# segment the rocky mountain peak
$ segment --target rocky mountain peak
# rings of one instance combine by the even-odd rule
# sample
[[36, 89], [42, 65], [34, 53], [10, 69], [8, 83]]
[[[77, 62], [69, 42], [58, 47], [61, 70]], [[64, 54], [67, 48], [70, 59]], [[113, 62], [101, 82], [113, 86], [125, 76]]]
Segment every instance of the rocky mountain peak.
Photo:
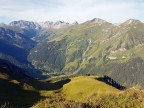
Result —
[[0, 23], [0, 27], [6, 26], [6, 24], [2, 23]]
[[79, 23], [76, 21], [71, 24], [76, 25]]
[[104, 20], [99, 18], [95, 18], [93, 19], [89, 22], [96, 24], [101, 25], [105, 23], [106, 23], [108, 22]]
[[133, 25], [143, 23], [141, 21], [134, 19], [130, 19], [121, 24], [124, 25]]
[[65, 22], [59, 21], [54, 22], [50, 21], [44, 21], [46, 22], [41, 22], [40, 25], [42, 28], [47, 28], [58, 29], [68, 25], [70, 24]]
[[14, 21], [9, 23], [10, 26], [16, 26], [22, 28], [36, 29], [39, 29], [40, 27], [40, 25], [38, 23], [34, 22], [27, 21], [23, 20], [18, 20], [20, 21]]
[[65, 22], [60, 21], [56, 21], [55, 23], [54, 21], [54, 25], [57, 25], [65, 23]]

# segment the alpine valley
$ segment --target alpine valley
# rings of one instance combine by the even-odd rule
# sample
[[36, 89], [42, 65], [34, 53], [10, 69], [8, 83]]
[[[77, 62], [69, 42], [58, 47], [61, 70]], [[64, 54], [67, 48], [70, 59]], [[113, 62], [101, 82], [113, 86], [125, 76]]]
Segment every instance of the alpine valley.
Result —
[[[3, 104], [2, 108], [6, 105], [2, 103], [9, 101], [11, 106], [18, 107], [29, 107], [36, 103], [38, 100], [42, 99], [47, 96], [50, 97], [51, 95], [53, 100], [57, 95], [57, 93], [66, 96], [63, 100], [56, 99], [56, 103], [64, 102], [65, 106], [60, 108], [115, 108], [119, 106], [110, 107], [111, 105], [108, 107], [106, 98], [102, 97], [98, 102], [101, 103], [105, 100], [107, 106], [102, 107], [97, 103], [101, 107], [94, 107], [89, 105], [96, 105], [91, 102], [91, 104], [84, 102], [85, 98], [90, 96], [90, 88], [96, 89], [98, 88], [93, 86], [99, 84], [100, 89], [104, 91], [97, 92], [96, 97], [99, 97], [98, 93], [113, 92], [116, 94], [122, 89], [137, 86], [144, 88], [144, 23], [138, 20], [134, 19], [130, 19], [122, 23], [118, 24], [113, 24], [104, 20], [97, 18], [81, 23], [75, 22], [71, 24], [66, 22], [58, 21], [54, 22], [48, 21], [37, 23], [39, 22], [26, 21], [22, 20], [10, 22], [9, 24], [0, 23], [0, 86], [4, 88], [0, 91], [0, 96], [6, 98], [2, 99], [0, 97], [0, 105]], [[121, 102], [124, 98], [125, 103], [129, 102], [128, 98], [130, 95], [132, 102], [136, 103], [132, 105], [140, 105], [139, 101], [144, 105], [144, 101], [141, 101], [137, 98], [133, 98], [134, 92], [130, 89], [124, 92], [127, 95], [119, 94], [121, 98], [114, 97], [117, 104], [122, 104], [118, 102]], [[30, 98], [21, 105], [22, 101], [18, 101], [16, 104], [12, 98], [16, 92], [11, 93], [7, 87], [11, 87], [15, 91], [19, 92], [18, 99], [22, 96], [25, 97], [22, 99], [26, 100], [26, 94]], [[35, 105], [34, 108], [43, 108], [45, 103], [52, 103], [53, 101], [45, 100]], [[83, 88], [87, 91], [86, 95], [82, 89], [80, 88], [76, 90], [75, 88], [79, 87], [80, 84], [82, 88], [85, 87], [90, 87], [88, 88]], [[141, 91], [142, 93], [140, 98], [144, 99], [144, 91]], [[58, 108], [57, 106], [50, 106], [45, 108]], [[113, 99], [111, 95], [107, 97], [109, 101], [109, 99]], [[127, 106], [127, 108], [135, 108], [132, 106]], [[105, 78], [111, 79], [106, 82]], [[10, 98], [6, 97], [9, 92]], [[60, 91], [60, 87], [63, 87], [62, 91]], [[137, 108], [143, 108], [140, 106], [136, 107]], [[32, 99], [32, 103], [28, 102]], [[125, 108], [125, 106], [119, 108]], [[79, 106], [72, 106], [77, 105]]]

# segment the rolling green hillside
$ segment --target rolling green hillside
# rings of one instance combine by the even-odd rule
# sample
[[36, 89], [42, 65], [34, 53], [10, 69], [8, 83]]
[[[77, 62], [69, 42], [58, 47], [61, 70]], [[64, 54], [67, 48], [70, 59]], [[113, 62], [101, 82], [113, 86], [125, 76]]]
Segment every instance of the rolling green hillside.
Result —
[[18, 108], [22, 107], [27, 108], [33, 106], [33, 108], [98, 108], [96, 107], [103, 108], [114, 108], [118, 107], [125, 108], [143, 108], [144, 104], [144, 93], [143, 89], [141, 89], [134, 87], [130, 89], [124, 90], [120, 90], [116, 88], [113, 87], [113, 85], [109, 85], [105, 82], [99, 80], [99, 79], [104, 77], [92, 76], [78, 76], [76, 77], [72, 76], [68, 77], [66, 76], [60, 77], [50, 78], [47, 80], [39, 81], [25, 75], [16, 67], [10, 67], [6, 64], [1, 63], [0, 66], [0, 107], [5, 108]]
[[56, 82], [52, 82], [40, 81], [36, 80], [31, 77], [27, 76], [28, 75], [23, 74], [21, 69], [15, 66], [11, 66], [6, 64], [7, 63], [0, 63], [0, 107], [5, 108], [20, 108], [25, 107], [23, 108], [28, 108], [32, 106], [40, 100], [50, 96], [56, 96], [55, 91], [59, 90], [65, 83], [69, 82], [69, 79], [57, 81]]
[[76, 24], [63, 29], [64, 30], [58, 29], [62, 32], [58, 32], [54, 35], [49, 35], [46, 41], [39, 43], [36, 47], [32, 49], [30, 54], [28, 58], [31, 63], [36, 67], [48, 73], [54, 73], [61, 74], [59, 73], [70, 74], [79, 74], [77, 75], [85, 74], [106, 75], [110, 76], [115, 80], [124, 85], [128, 87], [132, 86], [137, 85], [143, 86], [142, 78], [144, 77], [143, 73], [144, 61], [143, 49], [144, 37], [144, 30], [143, 32], [144, 24], [137, 20], [131, 19], [117, 26], [100, 19], [93, 19], [81, 24]]
[[11, 22], [10, 24], [0, 27], [0, 58], [6, 60], [19, 67], [27, 71], [26, 74], [37, 78], [39, 74], [47, 75], [54, 74], [58, 75], [62, 74], [71, 75], [82, 75], [89, 74], [101, 76], [102, 75], [106, 75], [111, 77], [118, 82], [126, 87], [130, 87], [138, 85], [144, 87], [143, 83], [144, 71], [144, 56], [143, 52], [144, 44], [144, 23], [138, 20], [132, 19], [128, 20], [121, 24], [115, 25], [101, 19], [95, 18], [80, 24], [77, 23], [71, 24], [59, 21], [57, 22], [49, 22], [49, 21], [41, 23], [31, 22], [22, 20], [18, 21]]
[[63, 86], [63, 92], [66, 97], [66, 99], [71, 100], [83, 101], [88, 97], [89, 97], [93, 94], [115, 94], [120, 93], [120, 90], [117, 89], [113, 87], [108, 85], [103, 82], [97, 80], [98, 77], [94, 76], [79, 76], [81, 77], [76, 77], [71, 79], [71, 82], [68, 83]]
[[32, 107], [37, 108], [41, 108], [39, 107], [48, 108], [143, 108], [144, 106], [144, 100], [143, 102], [144, 96], [144, 91], [141, 89], [136, 88], [134, 87], [130, 89], [124, 90], [122, 91], [115, 88], [111, 86], [97, 80], [99, 77], [93, 76], [78, 76], [80, 77], [75, 77], [71, 78], [71, 81], [63, 86], [63, 88], [59, 91], [58, 95], [54, 96], [54, 95], [44, 100], [42, 100], [37, 103]]

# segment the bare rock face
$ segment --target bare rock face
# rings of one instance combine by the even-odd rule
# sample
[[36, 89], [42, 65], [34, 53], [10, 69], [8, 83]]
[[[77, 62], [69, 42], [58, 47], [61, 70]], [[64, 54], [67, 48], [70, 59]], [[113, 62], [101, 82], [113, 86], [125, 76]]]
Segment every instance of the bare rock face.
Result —
[[54, 24], [53, 23], [52, 21], [48, 21], [39, 23], [41, 26], [41, 27], [46, 28], [52, 28], [50, 27]]
[[141, 24], [142, 22], [138, 20], [134, 19], [130, 19], [121, 24], [121, 26], [127, 26], [132, 25]]
[[102, 19], [98, 18], [93, 18], [95, 19], [89, 20], [87, 21], [82, 24], [86, 24], [90, 25], [88, 24], [93, 25], [98, 25], [99, 26], [107, 24], [109, 25], [113, 25], [113, 24], [106, 21]]
[[59, 29], [67, 26], [71, 24], [65, 22], [59, 21], [54, 22], [50, 21], [45, 21], [47, 22], [41, 22], [40, 25], [42, 28], [57, 29]]
[[110, 23], [102, 19], [98, 18], [94, 18], [94, 19], [88, 21], [85, 23], [88, 23], [97, 25], [110, 24]]
[[14, 21], [8, 24], [11, 26], [16, 26], [22, 28], [32, 29], [35, 30], [36, 28], [36, 30], [41, 28], [39, 24], [35, 22], [32, 22], [21, 20], [17, 21]]
[[75, 25], [80, 24], [76, 21], [71, 24]]

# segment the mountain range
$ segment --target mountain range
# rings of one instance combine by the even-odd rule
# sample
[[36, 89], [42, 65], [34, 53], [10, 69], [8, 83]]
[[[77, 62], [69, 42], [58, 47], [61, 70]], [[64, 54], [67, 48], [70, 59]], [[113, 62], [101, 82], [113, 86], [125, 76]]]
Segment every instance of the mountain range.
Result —
[[0, 24], [0, 59], [8, 61], [18, 67], [24, 69], [24, 73], [31, 76], [36, 77], [38, 73], [42, 75], [48, 75], [55, 74], [59, 75], [63, 74], [68, 75], [83, 75], [87, 74], [98, 75], [107, 75], [109, 76], [121, 84], [127, 87], [138, 85], [144, 87], [143, 83], [144, 71], [144, 29], [144, 23], [138, 20], [130, 19], [120, 24], [113, 24], [104, 20], [97, 18], [95, 18], [82, 23], [75, 22], [71, 24], [66, 22], [58, 21], [54, 22], [48, 21], [39, 23], [35, 22], [26, 21], [22, 20], [10, 22], [9, 24]]

